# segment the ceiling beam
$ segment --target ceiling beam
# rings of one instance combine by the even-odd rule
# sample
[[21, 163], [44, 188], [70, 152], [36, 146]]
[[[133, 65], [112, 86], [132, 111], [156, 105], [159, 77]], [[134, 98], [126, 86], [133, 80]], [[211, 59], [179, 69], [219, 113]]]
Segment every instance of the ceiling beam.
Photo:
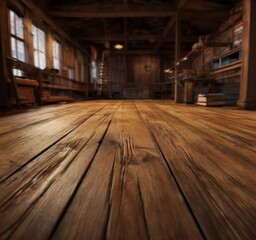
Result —
[[[76, 19], [81, 18], [87, 19], [85, 18], [126, 18], [149, 17], [174, 17], [179, 10], [181, 18], [191, 18], [204, 20], [221, 19], [227, 17], [227, 13], [223, 11], [209, 10], [211, 11], [205, 11], [193, 10], [195, 11], [180, 9], [164, 10], [152, 9], [148, 9], [142, 10], [138, 9], [132, 10], [101, 10], [89, 9], [83, 10], [83, 8], [79, 9], [72, 10], [71, 8], [67, 10], [66, 8], [64, 9], [60, 9], [48, 11], [47, 15], [58, 18], [72, 18]], [[23, 2], [29, 0], [19, 0]]]
[[[151, 50], [136, 50], [120, 51], [117, 50], [115, 51], [110, 52], [114, 55], [127, 55], [125, 54], [130, 55], [166, 55], [170, 56], [170, 52], [166, 51], [158, 52], [157, 53]], [[174, 55], [174, 51], [173, 54], [172, 53], [172, 52], [171, 51], [171, 55], [173, 55]]]
[[74, 18], [119, 18], [140, 17], [170, 17], [175, 15], [175, 11], [163, 10], [143, 10], [145, 11], [139, 10], [132, 10], [122, 11], [114, 10], [102, 11], [98, 10], [96, 11], [92, 11], [86, 10], [88, 11], [82, 10], [56, 10], [52, 11], [49, 11], [49, 15], [53, 17]]
[[178, 2], [177, 9], [182, 9], [188, 2], [188, 0], [181, 0]]
[[126, 18], [124, 18], [124, 45], [126, 52], [128, 49], [128, 19]]
[[174, 17], [170, 19], [165, 29], [164, 30], [164, 31], [161, 38], [160, 39], [157, 43], [154, 49], [154, 51], [158, 51], [161, 47], [165, 41], [166, 38], [171, 29], [174, 27], [176, 19], [176, 17]]
[[75, 39], [87, 41], [101, 41], [105, 40], [114, 41], [126, 41], [124, 40], [131, 41], [138, 41], [153, 40], [157, 40], [161, 37], [154, 35], [139, 35], [135, 36], [119, 35], [106, 35], [108, 36], [99, 35], [95, 36], [91, 35], [79, 35], [77, 36], [73, 36]]
[[52, 0], [44, 0], [42, 1], [41, 1], [44, 8], [47, 9], [50, 4], [51, 4]]
[[[122, 41], [124, 42], [125, 40], [130, 41], [155, 41], [162, 40], [162, 37], [158, 35], [149, 35], [145, 34], [147, 35], [139, 35], [129, 36], [125, 37], [125, 35], [109, 35], [105, 36], [101, 35], [80, 35], [74, 36], [73, 34], [73, 38], [83, 41], [94, 41], [99, 42], [107, 40], [110, 41]], [[188, 36], [182, 37], [182, 42], [192, 43], [196, 41], [198, 39], [198, 35], [193, 35], [195, 36]], [[165, 42], [174, 42], [174, 39], [165, 38], [164, 41]]]
[[[155, 46], [154, 51], [159, 51], [159, 50], [165, 41], [165, 40], [168, 35], [168, 34], [174, 26], [176, 21], [176, 13], [169, 21], [166, 27], [163, 32], [162, 37]], [[179, 11], [187, 4], [188, 0], [179, 0], [178, 4], [177, 5], [177, 11]]]

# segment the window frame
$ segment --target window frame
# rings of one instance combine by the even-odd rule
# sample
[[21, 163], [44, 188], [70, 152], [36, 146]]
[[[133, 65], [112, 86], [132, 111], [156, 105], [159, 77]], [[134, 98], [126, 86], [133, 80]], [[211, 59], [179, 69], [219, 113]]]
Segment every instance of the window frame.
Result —
[[[47, 68], [47, 45], [46, 32], [41, 28], [34, 24], [32, 24], [32, 30], [31, 30], [33, 41], [33, 52], [34, 62], [34, 66], [38, 68], [43, 69]], [[43, 40], [44, 45], [40, 41], [40, 34], [43, 33], [44, 41]], [[44, 60], [43, 64], [40, 60], [42, 59], [39, 57], [43, 55], [44, 56]], [[40, 45], [43, 45], [43, 51], [41, 48], [40, 50]], [[35, 47], [35, 43], [36, 41], [36, 45]], [[36, 59], [37, 57], [37, 61], [36, 63]], [[37, 55], [36, 53], [37, 51]]]
[[[16, 59], [23, 62], [26, 62], [27, 58], [26, 50], [25, 31], [24, 17], [19, 14], [15, 11], [13, 9], [9, 8], [9, 16], [10, 37], [10, 56], [14, 59]], [[18, 20], [21, 20], [22, 34], [22, 36], [19, 36], [19, 31], [21, 31], [17, 29]], [[20, 57], [19, 54], [19, 48], [18, 43], [21, 43], [23, 47], [23, 51], [22, 53], [23, 57]], [[14, 24], [12, 27], [12, 13], [14, 18], [13, 23]], [[15, 50], [15, 55], [13, 54], [14, 52]], [[14, 40], [14, 44], [13, 46], [13, 42]], [[14, 29], [14, 33], [13, 31]]]
[[[59, 41], [55, 39], [53, 39], [52, 46], [52, 51], [53, 63], [53, 67], [54, 69], [58, 69], [59, 72], [61, 72], [62, 64], [62, 47]], [[59, 46], [57, 47], [58, 51], [58, 55], [57, 53], [58, 56], [55, 55], [56, 52], [55, 51], [56, 47], [55, 49], [55, 46]], [[60, 67], [56, 67], [55, 62], [56, 61], [57, 61], [59, 66]]]

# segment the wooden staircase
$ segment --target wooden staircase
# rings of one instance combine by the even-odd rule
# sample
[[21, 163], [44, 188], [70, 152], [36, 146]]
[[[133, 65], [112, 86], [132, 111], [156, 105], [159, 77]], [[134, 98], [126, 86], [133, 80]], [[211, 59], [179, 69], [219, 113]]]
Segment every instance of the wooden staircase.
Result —
[[102, 56], [102, 60], [100, 70], [100, 74], [99, 89], [98, 93], [100, 98], [112, 98], [111, 78], [111, 56], [109, 47], [106, 43], [106, 48], [104, 51]]

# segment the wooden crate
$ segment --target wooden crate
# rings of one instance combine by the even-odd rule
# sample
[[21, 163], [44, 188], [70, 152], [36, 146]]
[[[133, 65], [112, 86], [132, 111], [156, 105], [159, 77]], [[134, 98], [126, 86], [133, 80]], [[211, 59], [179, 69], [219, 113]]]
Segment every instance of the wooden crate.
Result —
[[17, 89], [19, 98], [21, 101], [21, 103], [26, 104], [35, 104], [35, 98], [33, 88], [29, 87], [18, 87]]

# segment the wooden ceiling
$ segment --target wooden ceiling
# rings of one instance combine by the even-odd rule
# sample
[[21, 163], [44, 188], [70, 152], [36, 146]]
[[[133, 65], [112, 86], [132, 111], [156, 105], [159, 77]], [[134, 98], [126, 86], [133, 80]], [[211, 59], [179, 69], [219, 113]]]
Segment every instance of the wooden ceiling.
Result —
[[111, 46], [118, 42], [124, 44], [125, 48], [121, 53], [136, 54], [141, 53], [172, 54], [174, 50], [176, 13], [179, 12], [181, 23], [181, 53], [189, 51], [194, 43], [198, 40], [198, 36], [208, 34], [215, 30], [224, 20], [228, 18], [234, 9], [240, 1], [236, 0], [34, 0], [35, 3], [40, 5], [43, 10], [84, 47], [88, 47], [93, 44], [99, 47], [104, 47], [104, 42], [109, 41]]

